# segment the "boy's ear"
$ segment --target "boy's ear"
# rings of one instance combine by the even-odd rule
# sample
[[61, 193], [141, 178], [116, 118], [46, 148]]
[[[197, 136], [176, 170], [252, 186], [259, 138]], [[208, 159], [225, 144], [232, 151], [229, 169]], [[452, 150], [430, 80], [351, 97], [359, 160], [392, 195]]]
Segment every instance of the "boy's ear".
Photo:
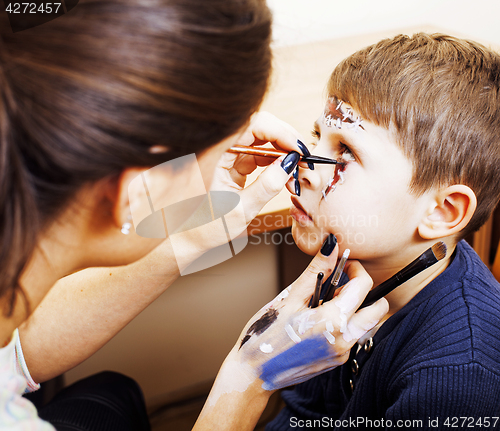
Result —
[[424, 239], [435, 239], [450, 236], [457, 233], [467, 226], [475, 211], [477, 204], [477, 199], [475, 194], [471, 188], [462, 184], [457, 184], [438, 190], [435, 195], [430, 206], [427, 214], [422, 220], [418, 227], [418, 233]]

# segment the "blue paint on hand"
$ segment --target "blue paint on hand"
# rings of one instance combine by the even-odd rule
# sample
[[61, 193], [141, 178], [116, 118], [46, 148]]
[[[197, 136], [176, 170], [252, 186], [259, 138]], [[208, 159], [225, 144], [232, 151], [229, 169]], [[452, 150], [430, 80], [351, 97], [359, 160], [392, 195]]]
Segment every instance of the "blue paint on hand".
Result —
[[294, 368], [306, 367], [317, 362], [328, 358], [331, 354], [323, 336], [318, 336], [306, 339], [295, 345], [268, 361], [262, 365], [262, 370], [260, 377], [263, 382], [262, 387], [267, 390], [273, 390], [288, 386], [287, 382], [279, 380], [280, 375]]

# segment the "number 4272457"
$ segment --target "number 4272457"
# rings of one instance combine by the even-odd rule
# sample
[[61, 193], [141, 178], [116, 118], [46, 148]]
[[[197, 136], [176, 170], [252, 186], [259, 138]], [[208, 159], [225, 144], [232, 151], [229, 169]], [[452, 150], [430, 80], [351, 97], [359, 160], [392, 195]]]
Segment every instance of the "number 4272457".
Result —
[[62, 5], [62, 3], [20, 3], [8, 2], [6, 9], [6, 12], [16, 14], [42, 14], [40, 13], [46, 14], [57, 13]]

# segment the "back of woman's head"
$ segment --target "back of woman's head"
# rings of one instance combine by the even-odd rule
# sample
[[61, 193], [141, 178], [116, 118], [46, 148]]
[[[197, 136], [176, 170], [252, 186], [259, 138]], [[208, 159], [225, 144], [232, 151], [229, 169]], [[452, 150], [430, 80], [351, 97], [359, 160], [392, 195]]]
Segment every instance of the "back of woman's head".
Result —
[[[271, 65], [270, 43], [271, 15], [263, 0], [82, 0], [71, 12], [46, 24], [18, 33], [9, 32], [5, 14], [0, 14], [0, 196], [0, 295], [9, 297], [8, 315], [12, 310], [19, 278], [31, 255], [40, 231], [63, 210], [84, 184], [114, 175], [131, 166], [153, 166], [173, 158], [203, 150], [238, 131], [260, 104], [267, 88]], [[168, 147], [168, 152], [160, 154], [148, 150], [157, 145]]]

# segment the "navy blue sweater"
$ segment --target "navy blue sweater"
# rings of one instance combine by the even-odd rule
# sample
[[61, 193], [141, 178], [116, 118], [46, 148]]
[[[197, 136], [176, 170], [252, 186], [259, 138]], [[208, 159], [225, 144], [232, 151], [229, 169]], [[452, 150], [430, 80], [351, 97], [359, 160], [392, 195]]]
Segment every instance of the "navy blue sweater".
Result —
[[464, 429], [473, 422], [476, 429], [500, 427], [500, 399], [500, 286], [470, 246], [462, 240], [457, 246], [454, 259], [446, 270], [424, 288], [404, 307], [384, 323], [374, 336], [372, 348], [353, 348], [349, 361], [344, 365], [284, 392], [283, 396], [286, 406], [276, 419], [266, 426], [266, 431], [322, 428], [351, 429], [398, 429]]

